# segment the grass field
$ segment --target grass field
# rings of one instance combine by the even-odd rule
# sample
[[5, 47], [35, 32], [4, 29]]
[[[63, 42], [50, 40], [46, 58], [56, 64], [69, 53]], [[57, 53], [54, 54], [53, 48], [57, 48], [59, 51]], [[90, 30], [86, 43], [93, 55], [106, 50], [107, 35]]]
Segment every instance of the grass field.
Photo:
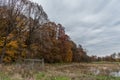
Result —
[[120, 80], [120, 75], [118, 74], [116, 78], [115, 76], [110, 73], [115, 72], [119, 72], [120, 70], [120, 63], [103, 62], [97, 63], [99, 62], [95, 62], [93, 63], [73, 63], [59, 64], [61, 63], [55, 64], [45, 64], [45, 65], [44, 69], [40, 69], [38, 65], [36, 68], [36, 66], [32, 68], [31, 70], [30, 65], [24, 66], [14, 64], [4, 65], [0, 65], [0, 80]]

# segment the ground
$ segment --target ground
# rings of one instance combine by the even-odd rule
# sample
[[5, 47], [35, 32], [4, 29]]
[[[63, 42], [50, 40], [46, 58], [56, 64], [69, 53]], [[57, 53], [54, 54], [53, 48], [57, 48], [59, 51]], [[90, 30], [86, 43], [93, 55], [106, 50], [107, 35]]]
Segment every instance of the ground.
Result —
[[[114, 62], [96, 62], [92, 63], [63, 63], [49, 64], [45, 64], [45, 68], [39, 66], [41, 65], [36, 65], [31, 67], [31, 65], [15, 64], [0, 65], [0, 80], [120, 80], [120, 63]], [[119, 74], [117, 74], [118, 71]], [[116, 75], [115, 73], [116, 72]]]

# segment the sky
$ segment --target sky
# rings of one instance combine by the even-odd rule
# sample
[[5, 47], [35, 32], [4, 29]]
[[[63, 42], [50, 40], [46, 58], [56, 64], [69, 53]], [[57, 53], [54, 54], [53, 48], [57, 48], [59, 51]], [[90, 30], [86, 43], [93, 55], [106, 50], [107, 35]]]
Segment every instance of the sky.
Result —
[[92, 55], [103, 56], [109, 55], [115, 52], [120, 52], [120, 8], [120, 0], [31, 0], [41, 5], [51, 21], [53, 21], [57, 23], [61, 23], [65, 28], [66, 33], [68, 34], [75, 43], [80, 44], [87, 50], [88, 55]]

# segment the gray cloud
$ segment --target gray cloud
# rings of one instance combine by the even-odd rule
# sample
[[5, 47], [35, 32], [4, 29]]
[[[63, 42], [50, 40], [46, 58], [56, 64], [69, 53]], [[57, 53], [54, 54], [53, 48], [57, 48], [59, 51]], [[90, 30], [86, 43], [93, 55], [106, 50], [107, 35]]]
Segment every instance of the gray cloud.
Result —
[[119, 37], [120, 31], [120, 12], [119, 7], [120, 9], [120, 0], [70, 0], [72, 1], [68, 0], [32, 0], [42, 5], [44, 9], [48, 15], [50, 20], [59, 23], [63, 24], [63, 25], [66, 29], [67, 34], [78, 44], [82, 44], [84, 48], [85, 48], [88, 50], [88, 54], [91, 55], [95, 55], [102, 56], [110, 54], [114, 52], [116, 52], [120, 51], [120, 35]]

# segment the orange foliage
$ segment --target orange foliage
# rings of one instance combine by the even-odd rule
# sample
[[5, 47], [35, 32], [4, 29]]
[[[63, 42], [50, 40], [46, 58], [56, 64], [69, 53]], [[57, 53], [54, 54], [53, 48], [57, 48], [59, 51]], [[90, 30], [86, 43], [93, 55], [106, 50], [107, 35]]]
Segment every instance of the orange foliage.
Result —
[[[19, 9], [15, 11], [15, 9], [11, 7], [11, 8], [9, 12], [9, 8], [2, 7], [0, 4], [0, 14], [2, 14], [0, 17], [0, 53], [1, 57], [4, 53], [4, 62], [11, 62], [15, 61], [20, 58], [44, 58], [46, 62], [51, 62], [49, 63], [58, 62], [72, 62], [74, 58], [75, 59], [79, 59], [79, 58], [84, 59], [87, 57], [86, 53], [81, 47], [81, 49], [74, 46], [76, 44], [73, 44], [72, 40], [70, 40], [69, 36], [65, 33], [65, 29], [61, 24], [57, 24], [53, 22], [47, 22], [47, 20], [44, 24], [40, 22], [41, 15], [38, 13], [42, 12], [40, 10], [41, 6], [35, 5], [37, 4], [32, 3], [32, 5], [30, 8], [26, 9], [26, 11], [21, 8], [18, 8]], [[28, 14], [31, 15], [32, 13], [32, 16], [26, 16], [23, 14], [21, 13], [30, 13]], [[21, 5], [25, 6], [24, 1]], [[13, 14], [9, 13], [11, 11], [14, 11]], [[48, 17], [47, 16], [44, 12], [44, 17]], [[31, 5], [29, 1], [27, 5]], [[25, 11], [26, 12], [21, 12], [21, 11]], [[35, 18], [33, 18], [31, 17], [33, 17], [35, 16]], [[15, 2], [14, 5], [16, 5]], [[31, 14], [30, 11], [32, 12], [33, 11]], [[33, 16], [33, 12], [34, 14], [34, 16]], [[21, 0], [20, 2], [22, 2]], [[9, 2], [8, 4], [10, 4]], [[15, 7], [17, 8], [17, 6]], [[77, 54], [77, 58], [76, 57]], [[31, 10], [28, 10], [29, 9]], [[35, 14], [34, 12], [35, 11]]]

